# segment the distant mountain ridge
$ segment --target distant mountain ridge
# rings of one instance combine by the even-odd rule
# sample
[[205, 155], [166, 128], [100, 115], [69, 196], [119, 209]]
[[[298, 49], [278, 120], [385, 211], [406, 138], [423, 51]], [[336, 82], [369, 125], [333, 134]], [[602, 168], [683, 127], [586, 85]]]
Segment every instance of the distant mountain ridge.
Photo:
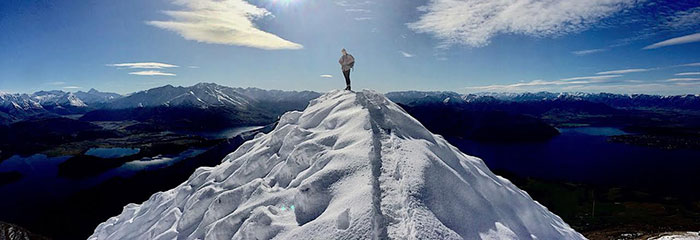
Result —
[[[21, 93], [0, 93], [0, 124], [6, 124], [26, 119], [39, 118], [50, 116], [87, 113], [96, 110], [110, 110], [148, 108], [159, 108], [164, 109], [176, 107], [182, 109], [190, 108], [209, 109], [223, 108], [227, 110], [268, 112], [272, 115], [278, 115], [291, 109], [299, 109], [304, 107], [308, 101], [321, 95], [320, 93], [311, 91], [295, 91], [265, 90], [257, 88], [237, 88], [224, 86], [213, 83], [199, 83], [189, 87], [167, 85], [125, 95], [91, 89], [87, 92], [79, 91], [74, 93], [57, 90], [36, 92], [31, 94]], [[588, 93], [574, 92], [557, 93], [547, 92], [525, 93], [479, 93], [463, 94], [447, 91], [401, 91], [387, 93], [386, 96], [397, 103], [406, 105], [427, 104], [464, 104], [468, 103], [497, 104], [542, 102], [550, 104], [574, 103], [592, 108], [601, 105], [616, 108], [667, 108], [693, 110], [700, 110], [700, 95], [685, 95], [667, 96], [639, 94]]]
[[90, 110], [101, 107], [101, 105], [114, 99], [123, 97], [115, 93], [102, 92], [92, 89], [87, 92], [81, 91], [74, 93], [57, 90], [47, 91], [39, 91], [32, 94], [16, 93], [17, 94], [4, 93], [0, 93], [0, 123], [8, 123], [29, 118], [41, 118], [46, 116], [50, 116], [80, 113], [84, 113]]
[[213, 83], [199, 83], [192, 86], [186, 87], [168, 85], [147, 90], [137, 92], [116, 100], [108, 104], [105, 108], [118, 109], [144, 107], [175, 106], [192, 106], [201, 108], [216, 107], [231, 107], [245, 109], [260, 102], [298, 101], [299, 100], [307, 101], [313, 98], [320, 96], [320, 93], [309, 91], [295, 92], [297, 91], [266, 90], [255, 88], [236, 88], [224, 86]]
[[640, 94], [587, 93], [581, 92], [572, 92], [554, 93], [550, 92], [520, 93], [495, 93], [491, 92], [463, 94], [446, 91], [404, 91], [400, 92], [393, 92], [387, 93], [387, 97], [394, 101], [403, 104], [436, 103], [440, 102], [445, 103], [463, 103], [486, 102], [500, 101], [501, 102], [528, 102], [543, 101], [547, 102], [558, 101], [567, 101], [571, 102], [580, 101], [585, 101], [593, 103], [602, 103], [614, 108], [670, 108], [700, 110], [700, 94], [673, 95], [671, 96]]
[[239, 126], [266, 125], [276, 121], [278, 117], [286, 111], [303, 109], [311, 99], [318, 97], [320, 93], [305, 91], [301, 92], [291, 91], [265, 90], [254, 88], [233, 88], [211, 83], [199, 83], [188, 87], [177, 87], [168, 85], [134, 93], [107, 103], [100, 109], [86, 113], [80, 120], [93, 121], [110, 121], [133, 120], [153, 123], [168, 129], [205, 130], [211, 130]]
[[[79, 91], [74, 93], [57, 90], [45, 91], [39, 91], [31, 94], [17, 93], [0, 93], [0, 124], [6, 124], [27, 119], [53, 117], [57, 115], [80, 114], [101, 110], [107, 111], [146, 108], [157, 108], [161, 111], [173, 112], [176, 108], [181, 114], [184, 109], [207, 109], [211, 111], [218, 108], [228, 112], [253, 111], [269, 113], [272, 115], [278, 115], [291, 109], [299, 109], [305, 107], [309, 100], [318, 97], [320, 93], [309, 91], [294, 91], [266, 90], [255, 88], [234, 88], [211, 83], [199, 83], [189, 87], [167, 85], [125, 95], [107, 92], [101, 92], [92, 88], [88, 92]], [[142, 114], [149, 115], [142, 110]]]

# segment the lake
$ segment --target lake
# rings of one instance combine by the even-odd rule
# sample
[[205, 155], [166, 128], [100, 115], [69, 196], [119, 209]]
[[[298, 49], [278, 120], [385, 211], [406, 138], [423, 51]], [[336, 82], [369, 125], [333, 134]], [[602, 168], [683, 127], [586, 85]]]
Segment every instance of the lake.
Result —
[[195, 149], [187, 150], [175, 155], [160, 155], [152, 157], [146, 157], [141, 159], [128, 162], [119, 167], [107, 171], [96, 176], [78, 179], [70, 179], [58, 177], [58, 165], [64, 162], [72, 156], [51, 157], [41, 154], [37, 154], [25, 157], [15, 155], [0, 163], [0, 172], [6, 172], [15, 171], [22, 174], [22, 178], [18, 181], [0, 186], [0, 196], [13, 196], [11, 197], [0, 198], [0, 205], [5, 206], [12, 206], [18, 204], [27, 204], [31, 202], [40, 202], [44, 199], [59, 199], [83, 189], [89, 188], [115, 177], [122, 177], [127, 178], [139, 172], [153, 170], [170, 166], [178, 162], [198, 155], [205, 152], [207, 149]]
[[91, 148], [87, 151], [86, 151], [85, 155], [88, 155], [103, 158], [117, 158], [129, 156], [136, 154], [140, 152], [140, 148]]
[[691, 189], [700, 189], [700, 174], [696, 174], [700, 166], [700, 151], [694, 150], [671, 150], [637, 146], [621, 143], [607, 142], [607, 136], [621, 134], [626, 134], [622, 130], [614, 128], [560, 128], [561, 134], [545, 142], [517, 143], [483, 143], [457, 138], [446, 138], [449, 142], [467, 154], [479, 157], [494, 171], [507, 171], [522, 177], [531, 177], [550, 180], [559, 180], [591, 184], [616, 185], [639, 187], [654, 190], [684, 193]]
[[266, 126], [245, 126], [243, 127], [237, 127], [229, 128], [221, 130], [213, 131], [176, 131], [177, 133], [184, 134], [189, 134], [196, 135], [210, 139], [226, 139], [235, 137], [244, 133], [261, 129]]

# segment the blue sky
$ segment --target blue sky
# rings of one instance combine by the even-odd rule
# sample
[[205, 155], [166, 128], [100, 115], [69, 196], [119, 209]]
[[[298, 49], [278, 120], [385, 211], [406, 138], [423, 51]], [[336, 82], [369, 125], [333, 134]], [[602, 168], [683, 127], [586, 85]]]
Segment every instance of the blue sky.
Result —
[[156, 0], [86, 1], [3, 0], [0, 7], [0, 92], [28, 92], [51, 89], [74, 91], [91, 89], [126, 93], [169, 84], [186, 86], [201, 82], [213, 82], [229, 86], [254, 87], [269, 89], [325, 91], [344, 87], [338, 60], [341, 48], [347, 48], [357, 59], [356, 69], [352, 74], [354, 88], [369, 88], [384, 92], [403, 90], [444, 90], [460, 92], [505, 91], [568, 91], [673, 94], [700, 94], [700, 5], [698, 1], [592, 0], [527, 1], [455, 0], [408, 1], [402, 0]]

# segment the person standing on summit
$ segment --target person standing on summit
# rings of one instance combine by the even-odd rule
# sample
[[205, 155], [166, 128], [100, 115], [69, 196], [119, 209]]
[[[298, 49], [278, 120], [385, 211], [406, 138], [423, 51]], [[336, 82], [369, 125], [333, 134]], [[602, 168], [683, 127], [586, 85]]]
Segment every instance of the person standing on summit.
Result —
[[354, 66], [355, 60], [353, 56], [351, 54], [347, 53], [346, 49], [341, 49], [342, 55], [340, 59], [339, 58], [339, 63], [341, 66], [342, 71], [345, 78], [346, 83], [346, 87], [345, 90], [351, 90], [350, 72], [351, 70]]

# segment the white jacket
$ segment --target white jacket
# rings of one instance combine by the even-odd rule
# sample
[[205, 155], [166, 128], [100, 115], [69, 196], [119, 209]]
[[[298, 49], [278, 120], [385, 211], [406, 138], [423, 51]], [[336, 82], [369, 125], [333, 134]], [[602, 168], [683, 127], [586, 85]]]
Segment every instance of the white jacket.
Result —
[[340, 66], [341, 64], [342, 71], [349, 71], [353, 66], [355, 61], [354, 57], [350, 54], [348, 54], [341, 56], [341, 58], [339, 60]]

